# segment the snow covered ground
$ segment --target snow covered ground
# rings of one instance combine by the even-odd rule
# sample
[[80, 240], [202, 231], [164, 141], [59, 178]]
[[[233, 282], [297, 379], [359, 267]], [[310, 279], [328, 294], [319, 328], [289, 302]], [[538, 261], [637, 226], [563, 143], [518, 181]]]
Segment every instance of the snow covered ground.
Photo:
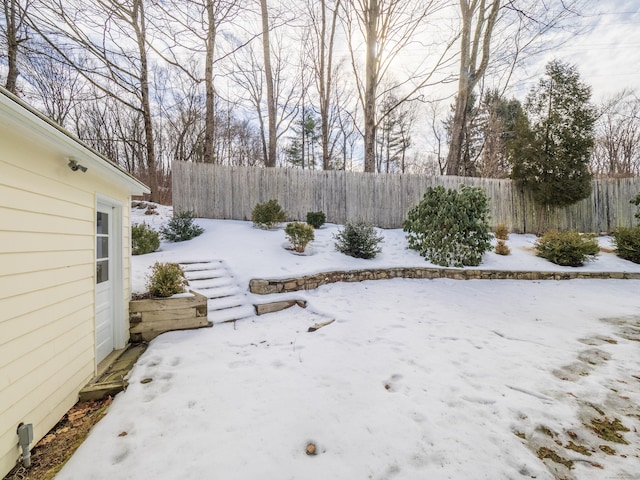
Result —
[[[238, 480], [259, 479], [405, 479], [640, 479], [640, 280], [505, 281], [395, 280], [334, 284], [288, 296], [308, 300], [308, 306], [200, 330], [167, 333], [154, 340], [130, 374], [128, 390], [117, 396], [108, 413], [55, 479], [213, 479]], [[334, 225], [323, 226], [305, 257], [288, 252], [283, 229], [265, 232], [252, 227], [250, 222], [199, 220], [206, 233], [188, 243], [162, 244], [160, 252], [134, 258], [133, 289], [143, 292], [146, 268], [155, 261], [223, 259], [243, 286], [253, 277], [285, 277], [322, 271], [391, 266], [424, 266], [426, 261], [408, 249], [401, 230], [386, 230], [381, 256], [369, 261], [346, 257], [333, 250]], [[533, 235], [512, 235], [508, 242], [513, 254], [505, 258], [489, 252], [480, 268], [524, 270], [563, 270], [532, 254]], [[640, 267], [604, 252], [583, 270], [640, 271]], [[616, 418], [628, 431], [619, 431], [627, 445], [599, 438]], [[135, 211], [134, 219], [159, 226], [170, 212], [161, 208], [162, 215], [144, 217]], [[308, 326], [332, 319], [336, 322], [309, 334]], [[318, 454], [309, 457], [304, 451], [313, 442]]]

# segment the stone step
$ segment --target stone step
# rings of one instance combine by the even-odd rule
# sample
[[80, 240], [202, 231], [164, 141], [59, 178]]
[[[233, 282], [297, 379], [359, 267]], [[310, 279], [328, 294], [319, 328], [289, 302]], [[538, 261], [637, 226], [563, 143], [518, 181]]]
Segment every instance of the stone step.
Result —
[[198, 270], [206, 268], [219, 268], [222, 264], [222, 260], [212, 260], [210, 261], [206, 261], [184, 262], [179, 262], [180, 266], [182, 267], [183, 271], [187, 271]]
[[232, 295], [224, 297], [220, 297], [213, 299], [208, 299], [207, 305], [208, 307], [208, 312], [232, 308], [242, 306], [247, 304], [247, 298], [243, 295]]
[[226, 297], [238, 294], [242, 294], [240, 288], [235, 284], [231, 284], [227, 285], [219, 286], [200, 288], [202, 287], [193, 288], [191, 289], [204, 295], [209, 299], [213, 299]]
[[243, 305], [237, 307], [220, 310], [210, 311], [208, 313], [208, 320], [215, 324], [233, 321], [253, 317], [255, 316], [255, 308], [251, 305]]
[[197, 291], [204, 291], [209, 289], [223, 287], [231, 285], [235, 285], [234, 281], [230, 276], [224, 276], [226, 277], [211, 278], [195, 279], [197, 280], [188, 279], [190, 288]]
[[191, 271], [185, 272], [185, 278], [190, 281], [207, 280], [211, 279], [218, 278], [230, 277], [229, 273], [224, 269], [205, 269], [207, 270]]

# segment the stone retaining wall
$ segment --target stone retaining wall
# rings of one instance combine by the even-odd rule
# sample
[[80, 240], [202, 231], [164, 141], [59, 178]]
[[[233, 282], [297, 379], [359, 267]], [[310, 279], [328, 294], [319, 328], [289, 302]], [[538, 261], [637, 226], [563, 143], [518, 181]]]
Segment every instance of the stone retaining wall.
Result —
[[249, 289], [251, 293], [264, 295], [314, 289], [322, 285], [340, 282], [358, 282], [368, 280], [374, 280], [398, 278], [421, 279], [447, 278], [461, 280], [479, 279], [484, 280], [497, 280], [501, 279], [516, 280], [559, 280], [582, 279], [640, 279], [640, 272], [606, 272], [572, 271], [550, 272], [522, 271], [484, 270], [479, 269], [467, 270], [444, 268], [423, 268], [414, 267], [408, 268], [371, 269], [348, 271], [336, 271], [285, 279], [251, 279], [249, 285]]

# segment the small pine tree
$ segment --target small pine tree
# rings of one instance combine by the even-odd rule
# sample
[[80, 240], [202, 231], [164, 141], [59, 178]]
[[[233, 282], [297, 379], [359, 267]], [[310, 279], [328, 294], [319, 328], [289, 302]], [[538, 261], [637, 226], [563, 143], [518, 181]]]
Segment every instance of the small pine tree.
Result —
[[200, 235], [204, 232], [203, 228], [197, 225], [193, 224], [194, 219], [191, 211], [175, 213], [173, 217], [168, 223], [168, 224], [160, 229], [160, 233], [166, 241], [179, 242], [189, 240]]
[[383, 237], [377, 234], [374, 227], [366, 222], [358, 221], [347, 221], [344, 226], [334, 237], [336, 241], [335, 246], [338, 251], [347, 255], [357, 258], [370, 259], [375, 257], [381, 250], [379, 244], [383, 241]]
[[275, 199], [273, 199], [261, 204], [256, 204], [252, 212], [251, 218], [254, 225], [259, 228], [268, 230], [274, 228], [279, 223], [286, 221], [286, 213]]
[[314, 240], [315, 236], [313, 226], [299, 222], [290, 222], [285, 228], [285, 233], [287, 238], [290, 242], [296, 252], [303, 253], [308, 243]]

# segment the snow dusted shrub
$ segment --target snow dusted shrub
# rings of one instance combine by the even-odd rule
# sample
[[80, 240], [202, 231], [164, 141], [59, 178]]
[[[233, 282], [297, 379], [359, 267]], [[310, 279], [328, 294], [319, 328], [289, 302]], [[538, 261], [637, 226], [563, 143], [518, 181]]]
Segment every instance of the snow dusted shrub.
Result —
[[193, 224], [193, 213], [189, 211], [174, 214], [173, 218], [169, 221], [167, 225], [161, 228], [160, 232], [164, 239], [173, 242], [179, 242], [189, 240], [198, 236], [204, 232], [203, 228], [197, 225]]
[[308, 212], [306, 219], [307, 224], [312, 226], [315, 229], [319, 229], [326, 221], [326, 217], [323, 211], [318, 211], [316, 212]]
[[131, 227], [132, 247], [132, 255], [140, 255], [155, 252], [160, 246], [159, 234], [152, 228], [144, 223], [138, 225], [134, 225]]
[[494, 235], [496, 239], [503, 240], [508, 240], [509, 236], [509, 231], [507, 227], [504, 223], [500, 223], [495, 227], [494, 231]]
[[272, 199], [262, 204], [258, 203], [253, 209], [251, 219], [255, 226], [262, 229], [271, 229], [279, 223], [286, 221], [286, 213], [275, 199]]
[[403, 224], [403, 229], [406, 233], [410, 249], [416, 250], [426, 259], [440, 266], [454, 266], [458, 267], [479, 265], [483, 254], [491, 249], [488, 219], [488, 199], [483, 189], [461, 185], [460, 190], [451, 189], [447, 190], [441, 186], [428, 188], [420, 203], [408, 212], [407, 218]]
[[618, 228], [613, 233], [614, 242], [616, 249], [616, 253], [619, 257], [632, 262], [640, 264], [640, 226], [629, 228]]
[[169, 297], [175, 294], [184, 292], [184, 287], [187, 283], [184, 277], [184, 273], [181, 267], [175, 263], [163, 263], [157, 262], [153, 265], [151, 273], [148, 279], [147, 286], [149, 293], [152, 297]]
[[535, 244], [537, 255], [561, 266], [571, 266], [575, 267], [583, 265], [585, 261], [591, 260], [595, 258], [599, 251], [597, 239], [592, 235], [584, 235], [574, 231], [559, 232], [555, 231], [548, 231]]
[[375, 229], [372, 225], [361, 221], [357, 222], [347, 221], [344, 226], [334, 237], [336, 241], [335, 246], [338, 251], [347, 255], [358, 258], [369, 259], [374, 258], [381, 250], [379, 244], [383, 241], [383, 237], [377, 234]]
[[501, 255], [506, 256], [510, 254], [510, 249], [507, 245], [504, 240], [500, 239], [499, 239], [494, 249], [495, 253]]
[[285, 233], [287, 238], [294, 248], [295, 252], [303, 253], [308, 243], [314, 240], [314, 230], [313, 226], [299, 222], [291, 222], [285, 228]]

